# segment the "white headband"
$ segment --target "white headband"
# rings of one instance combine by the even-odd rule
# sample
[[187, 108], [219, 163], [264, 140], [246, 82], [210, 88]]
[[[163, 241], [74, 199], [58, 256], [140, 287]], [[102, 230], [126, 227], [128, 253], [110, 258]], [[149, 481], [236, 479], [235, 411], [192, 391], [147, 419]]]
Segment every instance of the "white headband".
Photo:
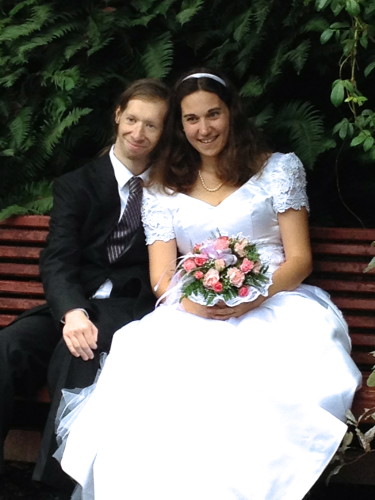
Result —
[[188, 79], [193, 78], [201, 78], [203, 77], [212, 79], [218, 82], [224, 86], [225, 88], [226, 86], [226, 85], [225, 81], [221, 78], [213, 74], [209, 73], [196, 73], [189, 75], [182, 80], [182, 82]]

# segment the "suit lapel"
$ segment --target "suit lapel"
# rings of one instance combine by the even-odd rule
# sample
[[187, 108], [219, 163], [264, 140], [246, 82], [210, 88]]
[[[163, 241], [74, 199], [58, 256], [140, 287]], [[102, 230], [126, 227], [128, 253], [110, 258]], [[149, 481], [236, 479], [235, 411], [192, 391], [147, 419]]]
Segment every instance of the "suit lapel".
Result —
[[93, 195], [93, 202], [97, 204], [100, 215], [97, 221], [106, 238], [117, 223], [120, 212], [120, 199], [118, 193], [118, 186], [110, 159], [108, 154], [97, 159], [91, 165], [88, 174], [90, 179]]

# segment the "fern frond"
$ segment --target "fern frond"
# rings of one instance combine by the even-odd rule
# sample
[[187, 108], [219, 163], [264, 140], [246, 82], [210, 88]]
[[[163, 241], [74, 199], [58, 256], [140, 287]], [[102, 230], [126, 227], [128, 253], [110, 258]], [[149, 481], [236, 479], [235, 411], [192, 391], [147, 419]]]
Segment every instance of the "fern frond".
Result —
[[3, 31], [1, 35], [1, 40], [12, 42], [22, 37], [29, 37], [33, 33], [41, 29], [44, 24], [51, 21], [54, 17], [52, 8], [45, 4], [44, 5], [40, 5], [31, 9], [32, 16], [23, 23], [21, 24], [13, 24], [6, 27]]
[[255, 126], [260, 129], [263, 129], [273, 120], [274, 116], [274, 107], [272, 104], [268, 104], [259, 112], [258, 112], [253, 121], [254, 121]]
[[25, 141], [30, 132], [31, 124], [31, 120], [33, 113], [32, 107], [25, 107], [20, 110], [18, 115], [9, 123], [10, 141], [10, 148], [21, 151], [25, 150]]
[[320, 16], [314, 16], [314, 17], [308, 20], [305, 24], [301, 26], [301, 32], [304, 33], [315, 32], [320, 34], [321, 33], [326, 29], [329, 27], [329, 23], [327, 20]]
[[264, 2], [264, 0], [259, 0], [252, 3], [252, 7], [254, 15], [255, 20], [256, 32], [257, 34], [261, 33], [268, 18], [271, 12], [272, 6], [272, 1]]
[[82, 50], [87, 48], [87, 40], [84, 38], [79, 34], [71, 34], [68, 41], [67, 42], [65, 47], [63, 50], [63, 54], [66, 61], [68, 61], [74, 56]]
[[159, 1], [157, 5], [157, 14], [159, 15], [166, 16], [170, 8], [175, 2], [175, 0], [165, 0], [161, 1], [159, 0]]
[[40, 47], [45, 47], [56, 41], [57, 39], [65, 37], [71, 33], [79, 29], [80, 25], [77, 23], [71, 23], [58, 26], [55, 24], [50, 30], [46, 30], [41, 34], [36, 35], [27, 40], [23, 40], [19, 47], [13, 61], [17, 63], [17, 64], [21, 64], [27, 61], [30, 54], [31, 53]]
[[154, 18], [155, 17], [154, 14], [150, 14], [146, 15], [137, 17], [131, 21], [130, 25], [131, 27], [142, 26], [147, 27], [149, 24]]
[[141, 61], [145, 69], [147, 76], [155, 78], [164, 78], [168, 73], [170, 69], [173, 57], [173, 45], [169, 33], [165, 33], [146, 46], [145, 51], [141, 58]]
[[3, 77], [0, 78], [0, 86], [4, 87], [5, 88], [12, 88], [17, 81], [25, 74], [25, 68], [21, 68], [16, 70], [9, 73]]
[[19, 187], [16, 192], [12, 193], [11, 198], [17, 199], [17, 203], [10, 204], [5, 208], [0, 211], [0, 221], [5, 219], [13, 215], [23, 215], [32, 214], [41, 215], [49, 213], [52, 208], [53, 201], [52, 188], [52, 183], [46, 180], [42, 180], [37, 182], [33, 182]]
[[68, 91], [73, 89], [77, 84], [80, 80], [81, 76], [79, 66], [73, 66], [68, 69], [55, 72], [51, 74], [47, 72], [43, 73], [42, 85], [47, 85], [48, 81], [53, 82], [56, 87], [64, 91]]
[[46, 132], [43, 138], [42, 145], [43, 150], [45, 151], [47, 155], [52, 155], [56, 145], [64, 134], [65, 130], [78, 123], [81, 118], [91, 113], [92, 109], [90, 108], [73, 108], [61, 121], [53, 123], [48, 124], [47, 127]]
[[308, 102], [296, 101], [291, 101], [283, 106], [276, 114], [272, 126], [273, 132], [280, 137], [288, 136], [289, 144], [290, 148], [300, 157], [307, 168], [312, 168], [318, 155], [327, 149], [325, 139], [325, 132], [323, 120], [320, 112], [312, 105]]
[[290, 62], [295, 68], [297, 74], [301, 74], [300, 73], [304, 66], [308, 57], [310, 50], [311, 44], [310, 40], [304, 40], [294, 49], [288, 52], [285, 57], [285, 60]]
[[235, 29], [233, 33], [233, 37], [236, 42], [240, 42], [243, 38], [248, 32], [250, 24], [250, 20], [252, 15], [252, 9], [248, 9], [245, 13], [242, 13], [239, 19], [239, 23]]
[[[100, 27], [94, 18], [90, 17], [89, 19], [87, 31], [86, 35], [88, 40], [88, 44], [90, 47], [87, 53], [89, 57], [90, 56], [104, 48], [106, 46], [110, 44], [113, 38], [106, 28], [108, 25], [109, 18], [101, 16], [100, 21]], [[102, 35], [105, 33], [105, 36]]]
[[204, 4], [204, 0], [184, 0], [180, 11], [176, 17], [177, 21], [179, 22], [181, 26], [188, 22], [200, 11]]
[[150, 9], [155, 2], [155, 0], [133, 0], [132, 3], [133, 8], [134, 8], [139, 12], [144, 14], [145, 13]]
[[240, 91], [240, 95], [244, 96], [245, 97], [256, 97], [261, 96], [264, 90], [263, 84], [260, 78], [258, 77], [252, 77], [247, 80], [247, 82], [241, 87]]
[[35, 4], [35, 0], [23, 0], [25, 1], [17, 2], [16, 5], [10, 10], [9, 15], [10, 19], [20, 12], [23, 8], [31, 6], [31, 5]]

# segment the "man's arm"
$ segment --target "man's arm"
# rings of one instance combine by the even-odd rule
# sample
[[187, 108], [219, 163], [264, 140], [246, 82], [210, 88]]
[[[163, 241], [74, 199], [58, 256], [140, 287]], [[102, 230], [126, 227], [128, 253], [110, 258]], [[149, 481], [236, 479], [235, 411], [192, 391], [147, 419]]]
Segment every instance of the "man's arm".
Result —
[[42, 252], [40, 261], [41, 273], [47, 301], [56, 320], [64, 321], [63, 336], [69, 350], [75, 356], [80, 356], [84, 359], [91, 359], [93, 355], [92, 349], [96, 349], [97, 329], [89, 318], [90, 310], [90, 303], [85, 295], [81, 281], [82, 249], [84, 243], [82, 239], [82, 228], [86, 215], [87, 208], [90, 204], [90, 200], [86, 199], [84, 190], [80, 189], [73, 177], [64, 177], [56, 181], [54, 187], [54, 202], [51, 214], [50, 229], [46, 249]]

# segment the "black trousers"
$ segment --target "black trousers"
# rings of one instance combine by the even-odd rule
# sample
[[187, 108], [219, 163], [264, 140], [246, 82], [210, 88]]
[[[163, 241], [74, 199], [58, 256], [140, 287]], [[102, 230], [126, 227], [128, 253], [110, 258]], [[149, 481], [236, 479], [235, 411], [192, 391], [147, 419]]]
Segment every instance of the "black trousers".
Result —
[[0, 422], [1, 438], [0, 473], [4, 466], [3, 446], [6, 435], [11, 426], [14, 400], [16, 393], [32, 397], [38, 389], [44, 385], [47, 379], [52, 401], [43, 435], [39, 456], [34, 470], [33, 479], [68, 491], [72, 490], [73, 484], [69, 477], [63, 472], [59, 464], [52, 456], [57, 447], [55, 437], [55, 419], [63, 388], [85, 387], [93, 383], [99, 366], [100, 352], [108, 352], [114, 332], [127, 323], [134, 319], [133, 312], [134, 298], [113, 298], [92, 300], [92, 307], [95, 312], [95, 323], [99, 330], [98, 347], [93, 360], [84, 361], [71, 355], [61, 337], [61, 327], [55, 323], [48, 310], [40, 311], [22, 316], [13, 323], [0, 331]]

